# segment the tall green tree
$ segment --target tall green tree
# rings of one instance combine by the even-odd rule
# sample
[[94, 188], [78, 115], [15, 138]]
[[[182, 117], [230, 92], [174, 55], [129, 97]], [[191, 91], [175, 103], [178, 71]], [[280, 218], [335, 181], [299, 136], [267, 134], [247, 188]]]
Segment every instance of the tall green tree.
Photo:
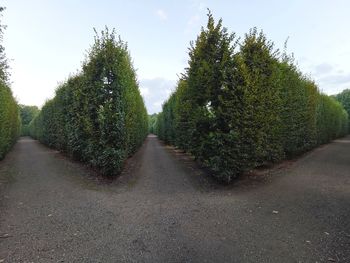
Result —
[[263, 32], [258, 32], [255, 27], [246, 35], [240, 47], [238, 68], [244, 81], [243, 116], [244, 151], [244, 155], [249, 155], [250, 166], [256, 166], [263, 165], [268, 162], [272, 162], [283, 158], [283, 151], [281, 134], [282, 130], [282, 125], [280, 117], [281, 99], [277, 80], [278, 78], [277, 72], [278, 52], [274, 50], [273, 43], [267, 40]]
[[[192, 154], [202, 163], [211, 169], [217, 178], [224, 181], [230, 181], [245, 171], [257, 167], [267, 165], [287, 157], [294, 156], [345, 134], [348, 124], [348, 115], [338, 102], [319, 92], [314, 82], [303, 75], [295, 65], [292, 57], [285, 54], [281, 55], [263, 33], [254, 28], [240, 41], [235, 41], [234, 35], [228, 33], [221, 20], [217, 24], [209, 11], [207, 27], [202, 29], [195, 43], [191, 43], [188, 67], [178, 83], [175, 91], [163, 105], [162, 112], [158, 114], [156, 131], [160, 138]], [[238, 43], [239, 49], [235, 50]]]
[[220, 106], [219, 96], [222, 92], [222, 89], [226, 84], [227, 79], [230, 74], [230, 70], [232, 62], [234, 35], [228, 33], [226, 28], [222, 27], [222, 20], [219, 20], [217, 24], [209, 11], [207, 27], [202, 29], [195, 43], [192, 43], [189, 54], [189, 65], [187, 69], [185, 78], [187, 86], [186, 92], [183, 99], [187, 102], [187, 108], [188, 112], [182, 112], [189, 117], [187, 130], [190, 141], [190, 150], [199, 160], [206, 161], [211, 158], [212, 151], [216, 148], [215, 138], [211, 138], [217, 127], [216, 122], [218, 121], [217, 112]]
[[75, 158], [89, 163], [108, 176], [120, 173], [127, 157], [134, 153], [141, 145], [148, 131], [147, 112], [139, 90], [135, 72], [133, 68], [127, 46], [121, 39], [117, 37], [114, 30], [110, 32], [107, 27], [100, 35], [96, 35], [95, 40], [82, 67], [81, 73], [71, 77], [56, 90], [56, 96], [45, 104], [41, 112], [31, 125], [32, 135], [48, 145], [68, 153]]

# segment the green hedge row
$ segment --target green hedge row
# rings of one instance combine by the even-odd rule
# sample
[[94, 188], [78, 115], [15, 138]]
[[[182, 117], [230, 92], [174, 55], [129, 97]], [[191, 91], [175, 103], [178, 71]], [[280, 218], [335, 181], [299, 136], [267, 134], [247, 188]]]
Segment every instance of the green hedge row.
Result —
[[37, 106], [31, 106], [23, 105], [19, 105], [20, 115], [22, 127], [21, 125], [21, 131], [20, 135], [23, 136], [29, 136], [29, 125], [30, 123], [39, 112], [39, 110]]
[[9, 83], [8, 62], [5, 53], [4, 47], [2, 46], [3, 34], [4, 27], [1, 22], [2, 14], [4, 8], [0, 6], [0, 160], [4, 158], [5, 155], [16, 141], [19, 135], [20, 128], [21, 124], [19, 117], [19, 111], [17, 103], [13, 96]]
[[[342, 104], [344, 108], [350, 116], [350, 89], [347, 89], [334, 96], [334, 98]], [[348, 128], [349, 126], [349, 133], [350, 131], [350, 117], [349, 119], [349, 123]]]
[[332, 98], [320, 93], [315, 83], [303, 75], [294, 64], [292, 58], [275, 50], [272, 42], [267, 40], [264, 34], [253, 29], [240, 41], [223, 27], [221, 19], [217, 25], [209, 12], [207, 28], [202, 30], [195, 43], [191, 44], [189, 55], [189, 65], [179, 82], [176, 90], [164, 104], [157, 121], [157, 133], [161, 139], [191, 153], [201, 162], [212, 169], [220, 180], [229, 181], [245, 171], [252, 168], [267, 165], [285, 158], [294, 156], [311, 149], [320, 143], [325, 143], [346, 133], [348, 122], [348, 115], [339, 103]]
[[155, 132], [155, 131], [157, 124], [157, 119], [158, 115], [155, 113], [151, 115], [148, 115], [148, 133], [150, 134], [154, 134]]
[[97, 36], [80, 73], [75, 76], [71, 77], [56, 90], [56, 96], [45, 104], [40, 113], [30, 124], [30, 132], [31, 136], [38, 139], [45, 144], [65, 152], [77, 159], [86, 162], [99, 169], [103, 174], [112, 175], [119, 173], [122, 169], [126, 158], [136, 151], [140, 147], [148, 132], [148, 116], [139, 90], [135, 72], [125, 43], [117, 39], [114, 32], [109, 33], [107, 28], [101, 36]]
[[9, 151], [18, 138], [20, 130], [20, 125], [21, 125], [19, 117], [19, 111], [17, 103], [13, 96], [10, 88], [4, 81], [0, 80], [0, 160], [4, 158], [5, 154]]

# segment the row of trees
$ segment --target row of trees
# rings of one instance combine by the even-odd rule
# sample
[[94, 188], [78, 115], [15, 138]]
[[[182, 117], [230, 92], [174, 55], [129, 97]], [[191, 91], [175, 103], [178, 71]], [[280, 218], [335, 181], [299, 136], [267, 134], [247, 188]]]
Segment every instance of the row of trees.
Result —
[[97, 168], [106, 175], [114, 175], [121, 171], [125, 160], [141, 145], [148, 132], [148, 118], [144, 103], [139, 91], [136, 76], [126, 44], [121, 40], [116, 38], [115, 32], [109, 32], [107, 28], [100, 36], [96, 35], [94, 43], [90, 50], [79, 74], [71, 77], [59, 86], [53, 99], [46, 102], [40, 113], [30, 124], [30, 132], [31, 136], [38, 139], [45, 144], [65, 152], [77, 159], [88, 163]]
[[292, 157], [346, 133], [348, 122], [348, 115], [339, 103], [333, 99], [319, 92], [314, 82], [302, 74], [294, 63], [293, 58], [275, 50], [272, 42], [267, 40], [264, 34], [253, 29], [240, 41], [223, 26], [221, 19], [217, 24], [209, 12], [207, 27], [202, 29], [195, 43], [191, 43], [188, 66], [179, 81], [176, 90], [164, 104], [162, 112], [158, 115], [156, 132], [161, 139], [191, 153], [201, 162], [212, 169], [219, 179], [229, 181], [248, 169], [269, 164], [287, 157]]
[[2, 15], [4, 8], [0, 6], [0, 160], [4, 158], [5, 155], [16, 141], [18, 137], [20, 129], [19, 109], [16, 101], [11, 91], [9, 81], [8, 64], [3, 45], [2, 46], [4, 26], [1, 21]]

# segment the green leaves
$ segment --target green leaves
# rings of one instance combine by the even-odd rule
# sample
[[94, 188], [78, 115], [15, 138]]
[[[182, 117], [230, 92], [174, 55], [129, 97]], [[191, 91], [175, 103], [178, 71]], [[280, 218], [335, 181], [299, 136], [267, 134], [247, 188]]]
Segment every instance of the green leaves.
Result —
[[29, 124], [40, 111], [39, 110], [37, 106], [31, 106], [23, 105], [19, 105], [20, 115], [22, 125], [21, 130], [21, 136], [28, 136], [29, 134]]
[[[2, 45], [3, 31], [5, 27], [0, 21], [0, 160], [4, 158], [5, 155], [16, 141], [19, 135], [21, 123], [19, 116], [19, 110], [18, 105], [16, 101], [13, 96], [12, 92], [10, 88], [9, 79], [8, 67], [7, 59], [5, 55], [4, 48]], [[1, 18], [1, 12], [5, 9], [2, 7], [0, 7], [0, 20]]]
[[255, 167], [267, 165], [285, 158], [300, 154], [318, 145], [329, 141], [345, 134], [348, 120], [348, 116], [341, 106], [328, 96], [320, 94], [314, 82], [305, 77], [293, 63], [293, 59], [285, 54], [280, 55], [279, 51], [274, 49], [273, 42], [269, 41], [263, 33], [254, 28], [240, 41], [235, 41], [235, 35], [227, 33], [227, 29], [223, 27], [221, 19], [216, 25], [211, 13], [209, 13], [207, 27], [201, 31], [195, 43], [191, 43], [189, 54], [189, 66], [178, 83], [176, 90], [164, 104], [162, 112], [158, 115], [156, 131], [159, 137], [165, 141], [187, 151], [212, 170], [217, 178], [227, 182], [244, 172]]
[[16, 141], [19, 135], [21, 122], [19, 116], [19, 109], [17, 103], [12, 94], [11, 90], [3, 80], [0, 80], [0, 160], [4, 158], [5, 154], [10, 150], [12, 146]]
[[320, 94], [317, 99], [317, 107], [316, 109], [317, 117], [316, 121], [317, 125], [317, 140], [318, 144], [326, 143], [333, 139], [347, 134], [348, 128], [348, 115], [340, 103], [335, 100], [335, 99], [323, 94]]
[[75, 158], [88, 163], [97, 168], [105, 175], [114, 175], [120, 173], [124, 165], [125, 160], [140, 147], [148, 131], [147, 113], [137, 83], [135, 71], [132, 66], [131, 59], [125, 43], [116, 36], [114, 30], [110, 33], [107, 28], [101, 32], [101, 36], [96, 36], [95, 41], [88, 54], [81, 73], [70, 78], [57, 89], [55, 98], [47, 102], [40, 113], [31, 124], [31, 135], [46, 144], [66, 152]]
[[[345, 90], [339, 94], [336, 95], [335, 98], [338, 102], [340, 102], [348, 114], [349, 116], [350, 114], [350, 89], [347, 89]], [[350, 120], [349, 118], [348, 128], [349, 126], [349, 132], [350, 130]]]
[[158, 114], [155, 113], [151, 115], [148, 115], [148, 131], [151, 135], [152, 134], [156, 133], [157, 122]]

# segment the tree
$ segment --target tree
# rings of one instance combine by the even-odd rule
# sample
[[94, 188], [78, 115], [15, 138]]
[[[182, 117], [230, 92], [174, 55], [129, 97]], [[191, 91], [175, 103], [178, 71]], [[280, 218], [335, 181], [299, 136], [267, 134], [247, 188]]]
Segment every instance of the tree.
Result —
[[66, 152], [75, 158], [88, 163], [97, 168], [105, 175], [114, 175], [120, 173], [127, 157], [134, 153], [142, 144], [148, 130], [147, 112], [139, 90], [135, 72], [133, 68], [127, 46], [121, 39], [116, 37], [115, 31], [109, 32], [107, 27], [100, 36], [96, 34], [95, 40], [83, 64], [81, 73], [71, 77], [65, 82], [60, 85], [54, 98], [45, 104], [41, 112], [32, 123], [31, 127], [32, 135], [48, 145]]
[[[234, 41], [235, 35], [228, 33], [221, 20], [216, 25], [211, 13], [209, 11], [207, 27], [202, 29], [195, 43], [191, 43], [189, 54], [189, 64], [179, 81], [176, 90], [163, 105], [162, 112], [158, 114], [156, 131], [161, 139], [190, 153], [203, 164], [211, 169], [216, 178], [228, 182], [249, 169], [267, 165], [285, 158], [294, 156], [345, 134], [348, 124], [348, 115], [338, 102], [319, 92], [315, 83], [303, 75], [295, 65], [292, 57], [285, 54], [281, 55], [272, 42], [268, 40], [262, 31], [260, 32], [255, 28], [249, 31], [241, 41]], [[238, 43], [239, 50], [235, 51]]]
[[222, 88], [226, 83], [232, 61], [232, 57], [234, 48], [232, 43], [234, 39], [234, 35], [228, 33], [226, 28], [222, 27], [222, 19], [216, 25], [212, 13], [208, 12], [208, 21], [206, 29], [202, 29], [195, 43], [191, 43], [191, 47], [189, 53], [189, 66], [186, 70], [185, 79], [187, 87], [186, 92], [183, 97], [187, 105], [186, 110], [189, 112], [181, 112], [188, 117], [187, 130], [190, 147], [190, 151], [200, 160], [205, 162], [210, 160], [213, 151], [216, 147], [215, 138], [211, 137], [217, 126], [217, 111], [220, 106], [219, 96], [222, 92]]
[[244, 84], [243, 113], [243, 132], [244, 136], [242, 144], [244, 145], [244, 155], [249, 157], [249, 167], [259, 166], [273, 162], [283, 158], [283, 150], [281, 136], [282, 125], [280, 115], [281, 99], [277, 80], [278, 76], [277, 74], [278, 52], [274, 50], [274, 46], [272, 42], [268, 41], [262, 31], [259, 33], [255, 27], [246, 35], [240, 47], [238, 67]]

